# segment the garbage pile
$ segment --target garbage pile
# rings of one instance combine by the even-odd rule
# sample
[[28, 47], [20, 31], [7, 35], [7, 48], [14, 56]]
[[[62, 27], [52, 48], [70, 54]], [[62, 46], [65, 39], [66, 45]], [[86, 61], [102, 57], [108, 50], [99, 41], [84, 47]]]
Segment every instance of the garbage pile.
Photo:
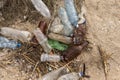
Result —
[[[38, 56], [37, 56], [42, 64], [47, 62], [52, 63], [68, 63], [78, 57], [81, 53], [84, 48], [86, 48], [89, 43], [86, 39], [85, 37], [86, 33], [86, 29], [85, 25], [86, 21], [84, 17], [85, 13], [84, 6], [81, 7], [81, 12], [78, 16], [78, 14], [74, 5], [74, 0], [64, 0], [64, 7], [60, 7], [58, 11], [58, 15], [54, 20], [50, 26], [49, 28], [47, 24], [45, 21], [40, 21], [38, 28], [37, 28], [31, 33], [28, 31], [23, 31], [7, 27], [2, 27], [0, 30], [0, 34], [3, 36], [0, 36], [0, 48], [8, 48], [13, 49], [20, 48], [26, 43], [32, 44], [33, 47], [36, 48], [39, 46], [41, 46], [43, 50], [43, 53]], [[67, 71], [66, 65], [65, 65], [42, 76], [41, 80], [79, 80], [79, 78], [84, 77], [90, 77], [85, 74], [85, 69], [81, 72], [71, 72], [71, 73]], [[39, 11], [44, 17], [48, 18], [51, 18], [51, 15], [49, 10], [42, 0], [31, 0], [31, 1], [38, 12]], [[85, 63], [83, 67], [85, 68]], [[39, 53], [39, 49], [37, 52]], [[32, 57], [34, 57], [33, 55]]]

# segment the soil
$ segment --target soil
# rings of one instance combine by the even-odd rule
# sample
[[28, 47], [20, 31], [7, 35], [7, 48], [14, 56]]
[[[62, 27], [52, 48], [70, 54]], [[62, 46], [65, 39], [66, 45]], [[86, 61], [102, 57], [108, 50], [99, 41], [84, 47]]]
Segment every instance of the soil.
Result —
[[[86, 11], [87, 11], [86, 15], [85, 15], [87, 22], [87, 39], [90, 43], [87, 49], [87, 51], [83, 51], [81, 55], [77, 58], [78, 61], [82, 60], [82, 63], [85, 63], [87, 68], [86, 69], [86, 74], [91, 76], [90, 77], [89, 79], [85, 78], [82, 80], [120, 80], [120, 61], [119, 63], [120, 57], [120, 53], [119, 55], [120, 49], [120, 37], [119, 39], [120, 33], [120, 9], [120, 0], [85, 0]], [[33, 74], [31, 75], [26, 69], [31, 68], [31, 65], [29, 65], [23, 69], [25, 69], [26, 70], [20, 70], [22, 64], [20, 65], [16, 59], [12, 59], [8, 58], [13, 54], [14, 54], [14, 51], [3, 49], [4, 50], [0, 50], [0, 80], [37, 80], [38, 74], [37, 76]], [[10, 14], [11, 10], [10, 8], [9, 13], [6, 13], [5, 9], [7, 9], [7, 7], [3, 9], [0, 9], [0, 27], [7, 26], [13, 27], [22, 30], [27, 30], [31, 32], [36, 28], [39, 21], [42, 20], [47, 20], [42, 17], [39, 13], [38, 14], [32, 6], [31, 11], [32, 12], [28, 15], [28, 13], [20, 12], [23, 14], [18, 14], [21, 16], [17, 17], [14, 17], [12, 20], [13, 14]], [[50, 8], [50, 10], [52, 9], [54, 8]], [[17, 14], [16, 12], [15, 16]], [[28, 1], [30, 0], [25, 0]], [[12, 8], [14, 7], [13, 5]], [[27, 16], [24, 15], [26, 15], [27, 13]]]

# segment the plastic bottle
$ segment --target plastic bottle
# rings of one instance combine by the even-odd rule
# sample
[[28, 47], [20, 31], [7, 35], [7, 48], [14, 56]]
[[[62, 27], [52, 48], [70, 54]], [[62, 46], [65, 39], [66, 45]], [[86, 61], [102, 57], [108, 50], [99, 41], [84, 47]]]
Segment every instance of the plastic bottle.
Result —
[[50, 12], [48, 8], [42, 0], [31, 0], [32, 3], [38, 12], [39, 12], [45, 17], [50, 18], [51, 16]]
[[61, 42], [55, 40], [49, 39], [48, 42], [51, 47], [60, 51], [68, 50], [67, 49], [68, 47], [69, 46], [63, 43], [59, 43]]
[[49, 38], [54, 40], [62, 42], [66, 44], [68, 44], [72, 43], [72, 38], [70, 37], [65, 36], [53, 33], [49, 33], [48, 36]]
[[73, 72], [62, 76], [57, 79], [58, 80], [79, 80], [83, 75], [84, 74], [80, 72], [80, 73]]
[[7, 27], [2, 27], [0, 30], [0, 34], [2, 34], [2, 35], [10, 38], [15, 40], [19, 40], [23, 42], [28, 42], [31, 38], [32, 36], [30, 32], [26, 31], [22, 31], [11, 28]]
[[64, 26], [65, 25], [61, 24], [61, 22], [59, 17], [56, 17], [49, 28], [49, 31], [55, 33], [59, 34], [63, 34], [64, 36], [64, 31], [63, 28], [64, 30]]
[[78, 18], [76, 10], [74, 5], [74, 1], [72, 0], [64, 0], [65, 2], [65, 8], [69, 19], [72, 25], [75, 27], [77, 26], [79, 18], [78, 20]]
[[41, 62], [58, 62], [62, 59], [61, 58], [59, 55], [53, 54], [54, 55], [46, 54], [42, 54], [41, 57]]
[[39, 28], [38, 28], [32, 32], [34, 33], [34, 34], [37, 40], [42, 47], [46, 53], [50, 53], [52, 48], [51, 47], [48, 43], [47, 37], [43, 34]]
[[[48, 73], [43, 76], [42, 79], [38, 79], [41, 80], [57, 80], [58, 78], [59, 77], [64, 74], [68, 72], [67, 71], [65, 67], [62, 67], [58, 69]], [[63, 72], [64, 72], [64, 73], [63, 74]]]
[[[45, 36], [47, 32], [47, 30], [46, 32], [47, 28], [47, 23], [44, 21], [40, 21], [38, 27]], [[35, 36], [33, 36], [31, 40], [31, 42], [38, 44], [38, 41], [37, 41]]]
[[73, 32], [73, 28], [68, 18], [66, 11], [63, 7], [60, 7], [58, 14], [58, 15], [61, 20], [63, 25], [64, 25], [63, 30], [63, 35], [70, 36]]
[[0, 36], [0, 48], [8, 48], [15, 49], [21, 47], [21, 44], [17, 42], [12, 40], [8, 40], [7, 38], [3, 37]]
[[86, 40], [84, 43], [78, 46], [73, 46], [69, 48], [65, 51], [61, 53], [61, 57], [62, 55], [64, 60], [62, 61], [67, 61], [67, 62], [72, 60], [76, 58], [78, 55], [79, 57], [79, 55], [83, 49], [84, 48], [88, 45], [88, 42]]
[[83, 44], [86, 32], [86, 29], [84, 24], [79, 24], [77, 28], [75, 28], [72, 39], [73, 39], [73, 44], [76, 45], [81, 45], [82, 42]]
[[40, 27], [41, 32], [45, 34], [46, 35], [47, 30], [46, 32], [47, 28], [47, 23], [44, 21], [40, 21], [38, 27], [39, 29]]

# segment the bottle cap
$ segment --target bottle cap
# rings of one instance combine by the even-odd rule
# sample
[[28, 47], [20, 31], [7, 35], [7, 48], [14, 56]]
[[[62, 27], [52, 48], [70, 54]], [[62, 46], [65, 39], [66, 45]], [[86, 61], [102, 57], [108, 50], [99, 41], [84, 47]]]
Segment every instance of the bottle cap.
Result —
[[84, 75], [83, 72], [80, 72], [79, 75], [81, 77]]
[[21, 47], [21, 43], [17, 43], [17, 48]]

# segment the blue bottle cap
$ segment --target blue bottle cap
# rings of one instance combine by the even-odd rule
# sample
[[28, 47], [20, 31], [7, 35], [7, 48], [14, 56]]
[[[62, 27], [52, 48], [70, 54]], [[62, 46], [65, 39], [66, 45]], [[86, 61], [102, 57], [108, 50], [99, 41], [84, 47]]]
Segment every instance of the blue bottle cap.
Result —
[[17, 43], [17, 48], [21, 47], [21, 43]]
[[83, 72], [80, 72], [79, 75], [81, 77], [84, 75]]

